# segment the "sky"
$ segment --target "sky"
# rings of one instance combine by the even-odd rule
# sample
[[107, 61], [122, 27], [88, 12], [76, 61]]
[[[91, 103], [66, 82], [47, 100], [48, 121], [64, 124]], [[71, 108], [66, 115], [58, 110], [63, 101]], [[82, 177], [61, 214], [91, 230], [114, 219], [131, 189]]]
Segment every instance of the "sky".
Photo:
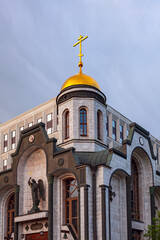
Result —
[[92, 77], [99, 83], [102, 91], [107, 96], [107, 103], [132, 121], [137, 123], [150, 132], [151, 134], [160, 139], [160, 128], [159, 124], [160, 118], [160, 96], [159, 92], [160, 86], [160, 0], [80, 0], [82, 1], [73, 0], [0, 0], [0, 110], [0, 122], [2, 123], [52, 98], [57, 96], [65, 80], [78, 72], [78, 60], [79, 46], [73, 48], [73, 44], [76, 43], [80, 34], [84, 36], [88, 35], [88, 39], [83, 42], [82, 50], [84, 55], [83, 60], [83, 72]]

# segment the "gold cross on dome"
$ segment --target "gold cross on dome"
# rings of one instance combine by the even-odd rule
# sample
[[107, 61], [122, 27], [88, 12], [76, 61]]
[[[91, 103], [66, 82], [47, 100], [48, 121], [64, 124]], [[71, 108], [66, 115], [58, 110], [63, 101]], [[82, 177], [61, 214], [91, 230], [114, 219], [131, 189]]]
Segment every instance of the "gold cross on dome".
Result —
[[78, 37], [78, 42], [73, 45], [73, 47], [74, 47], [79, 44], [79, 53], [78, 57], [80, 58], [79, 61], [78, 65], [80, 68], [80, 73], [82, 73], [82, 69], [83, 65], [82, 60], [83, 55], [82, 52], [82, 41], [84, 41], [87, 37], [88, 39], [88, 36], [84, 37], [80, 35], [79, 39]]

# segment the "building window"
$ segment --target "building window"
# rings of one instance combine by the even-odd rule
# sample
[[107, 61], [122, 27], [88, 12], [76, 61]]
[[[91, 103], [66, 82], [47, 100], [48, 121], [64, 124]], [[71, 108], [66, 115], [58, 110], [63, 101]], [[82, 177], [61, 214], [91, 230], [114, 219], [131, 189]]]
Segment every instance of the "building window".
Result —
[[20, 128], [20, 132], [24, 130], [24, 126], [21, 126]]
[[112, 136], [113, 140], [116, 140], [116, 121], [112, 120]]
[[72, 228], [77, 237], [78, 237], [78, 224], [79, 226], [78, 219], [78, 196], [77, 183], [76, 179], [72, 178], [69, 178], [65, 180], [65, 224], [68, 225], [68, 224], [71, 225]]
[[16, 131], [15, 130], [11, 132], [11, 149], [15, 149], [16, 135]]
[[131, 199], [132, 215], [132, 219], [134, 220], [138, 220], [140, 219], [139, 206], [139, 177], [138, 168], [136, 163], [133, 158], [132, 160], [131, 167], [131, 175], [132, 179], [131, 190]]
[[37, 118], [37, 123], [38, 123], [42, 122], [42, 118], [41, 116], [38, 120]]
[[157, 162], [159, 165], [159, 158], [158, 147], [156, 147], [156, 152]]
[[141, 231], [137, 230], [134, 230], [133, 228], [132, 233], [132, 240], [141, 240]]
[[86, 108], [85, 110], [84, 108], [80, 110], [80, 135], [83, 136], [87, 136], [87, 113]]
[[47, 133], [50, 134], [52, 133], [52, 113], [51, 113], [47, 115]]
[[102, 131], [103, 127], [102, 114], [100, 110], [98, 110], [97, 113], [97, 138], [100, 140], [102, 140]]
[[15, 201], [15, 194], [13, 193], [10, 198], [8, 202], [7, 213], [7, 237], [8, 237], [12, 235], [13, 232], [14, 234], [14, 217]]
[[129, 130], [127, 128], [127, 138], [129, 134]]
[[4, 137], [4, 152], [7, 152], [8, 146], [8, 134], [5, 134]]
[[106, 136], [109, 137], [109, 119], [107, 115], [106, 122]]
[[120, 143], [122, 143], [123, 139], [123, 127], [124, 126], [120, 125]]
[[31, 122], [28, 124], [28, 128], [29, 127], [33, 126], [33, 122]]
[[3, 160], [3, 171], [6, 170], [7, 170], [7, 159]]
[[65, 139], [69, 138], [69, 112], [68, 110], [65, 114]]

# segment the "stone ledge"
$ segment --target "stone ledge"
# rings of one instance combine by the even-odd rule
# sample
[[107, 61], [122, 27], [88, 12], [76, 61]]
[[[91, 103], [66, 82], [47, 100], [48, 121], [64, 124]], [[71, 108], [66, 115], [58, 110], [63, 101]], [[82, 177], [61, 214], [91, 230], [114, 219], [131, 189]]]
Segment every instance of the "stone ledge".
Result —
[[35, 220], [40, 219], [48, 218], [48, 211], [44, 211], [42, 212], [35, 213], [29, 214], [27, 214], [15, 217], [14, 220], [14, 222], [24, 222], [31, 221]]
[[132, 228], [134, 229], [143, 231], [144, 229], [144, 223], [142, 222], [136, 221], [132, 221]]

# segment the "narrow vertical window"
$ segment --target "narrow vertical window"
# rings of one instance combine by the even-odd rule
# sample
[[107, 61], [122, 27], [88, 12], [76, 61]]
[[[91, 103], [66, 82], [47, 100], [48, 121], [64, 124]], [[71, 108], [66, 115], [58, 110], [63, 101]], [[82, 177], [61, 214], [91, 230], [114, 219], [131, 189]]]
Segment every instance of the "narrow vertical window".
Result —
[[12, 194], [9, 200], [7, 210], [7, 237], [9, 237], [13, 234], [11, 233], [14, 233], [14, 217], [15, 201], [15, 194]]
[[112, 120], [112, 134], [113, 140], [116, 140], [116, 121]]
[[42, 117], [41, 117], [37, 119], [37, 123], [43, 122], [42, 121]]
[[129, 130], [127, 128], [127, 138], [129, 134]]
[[81, 109], [80, 112], [80, 135], [83, 136], [87, 136], [87, 113], [86, 109]]
[[15, 130], [11, 132], [11, 149], [15, 149], [16, 137], [16, 131]]
[[69, 138], [69, 112], [68, 110], [65, 114], [65, 139]]
[[3, 171], [6, 170], [7, 170], [7, 159], [3, 160]]
[[78, 237], [78, 194], [77, 183], [76, 179], [72, 178], [69, 178], [65, 180], [65, 221], [66, 225], [70, 224], [76, 236]]
[[100, 141], [101, 140], [100, 127], [100, 112], [98, 110], [97, 115], [97, 137]]
[[109, 119], [107, 115], [106, 122], [106, 135], [108, 138], [109, 134]]
[[33, 126], [33, 122], [31, 122], [28, 124], [28, 128], [29, 127]]
[[24, 126], [21, 126], [20, 128], [20, 132], [24, 130]]
[[103, 125], [102, 114], [100, 110], [98, 110], [97, 113], [97, 138], [100, 140], [102, 140], [102, 133]]
[[132, 240], [141, 240], [141, 231], [137, 230], [134, 230], [133, 228], [132, 233]]
[[132, 219], [137, 220], [141, 219], [140, 218], [139, 207], [139, 179], [138, 168], [136, 163], [133, 158], [132, 160], [131, 167], [132, 184], [131, 187], [131, 199], [132, 215]]
[[120, 143], [122, 143], [123, 139], [123, 127], [124, 126], [120, 125]]
[[159, 158], [158, 145], [156, 148], [156, 152], [157, 162], [159, 165]]
[[8, 134], [5, 134], [4, 137], [4, 152], [7, 152], [8, 146]]
[[52, 133], [52, 113], [51, 113], [47, 115], [47, 133], [50, 134]]

